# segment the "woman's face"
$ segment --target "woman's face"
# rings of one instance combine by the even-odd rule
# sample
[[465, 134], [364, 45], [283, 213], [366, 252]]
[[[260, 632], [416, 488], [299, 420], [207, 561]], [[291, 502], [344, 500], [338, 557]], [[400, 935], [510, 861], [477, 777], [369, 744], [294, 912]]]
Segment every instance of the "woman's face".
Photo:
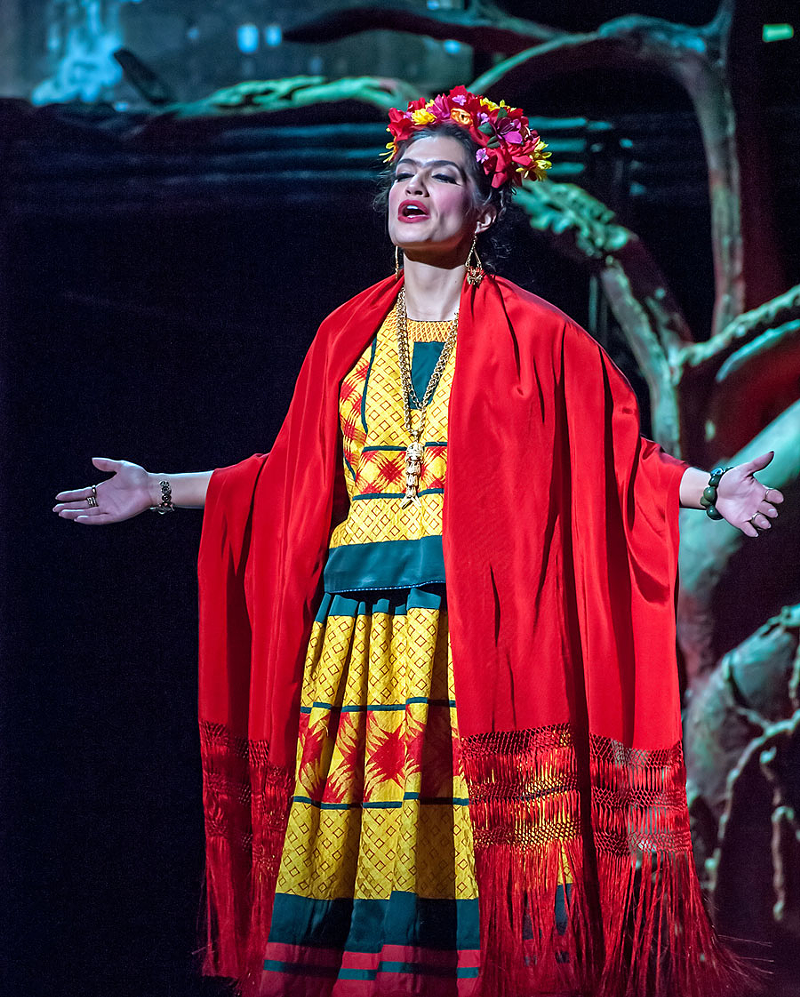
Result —
[[488, 228], [495, 215], [495, 208], [476, 209], [475, 204], [478, 192], [469, 171], [468, 150], [457, 140], [448, 136], [423, 137], [410, 144], [395, 165], [395, 176], [388, 197], [388, 229], [391, 240], [411, 259], [436, 261], [466, 255], [474, 234]]

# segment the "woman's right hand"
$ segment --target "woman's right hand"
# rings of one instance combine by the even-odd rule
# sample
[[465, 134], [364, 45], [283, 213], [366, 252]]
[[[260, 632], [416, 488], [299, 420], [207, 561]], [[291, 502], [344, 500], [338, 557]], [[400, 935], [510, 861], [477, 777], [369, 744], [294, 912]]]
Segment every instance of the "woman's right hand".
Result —
[[123, 521], [133, 517], [157, 504], [160, 499], [153, 500], [153, 477], [141, 466], [130, 462], [97, 457], [92, 459], [93, 465], [101, 471], [113, 472], [113, 476], [96, 484], [97, 507], [90, 507], [86, 500], [93, 494], [91, 486], [58, 493], [53, 511], [63, 518], [91, 525], [101, 525]]

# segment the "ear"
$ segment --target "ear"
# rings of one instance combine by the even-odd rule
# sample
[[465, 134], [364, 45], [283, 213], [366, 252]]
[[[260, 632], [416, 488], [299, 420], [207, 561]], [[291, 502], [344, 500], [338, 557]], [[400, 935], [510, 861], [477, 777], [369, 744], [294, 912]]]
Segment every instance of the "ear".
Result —
[[487, 230], [494, 222], [497, 216], [497, 207], [491, 203], [479, 210], [476, 220], [475, 235], [480, 234]]

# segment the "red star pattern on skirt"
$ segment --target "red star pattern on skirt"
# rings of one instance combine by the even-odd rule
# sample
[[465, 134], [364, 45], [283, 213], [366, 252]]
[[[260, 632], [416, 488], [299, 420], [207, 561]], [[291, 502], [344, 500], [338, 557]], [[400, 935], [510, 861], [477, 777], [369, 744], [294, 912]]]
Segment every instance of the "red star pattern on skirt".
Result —
[[373, 713], [369, 716], [368, 727], [368, 741], [369, 745], [364, 799], [369, 800], [382, 784], [388, 781], [396, 782], [398, 786], [403, 786], [404, 780], [406, 749], [405, 745], [404, 728], [402, 724], [394, 730], [384, 730], [379, 724], [378, 715]]

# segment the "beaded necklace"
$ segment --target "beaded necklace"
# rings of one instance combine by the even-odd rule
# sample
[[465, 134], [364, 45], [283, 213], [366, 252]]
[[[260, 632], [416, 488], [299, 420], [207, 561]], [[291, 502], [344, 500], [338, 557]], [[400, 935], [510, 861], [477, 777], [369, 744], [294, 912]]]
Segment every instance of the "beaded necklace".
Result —
[[[400, 506], [404, 508], [412, 504], [421, 504], [418, 496], [424, 446], [421, 440], [427, 417], [428, 404], [434, 394], [456, 342], [458, 323], [458, 314], [451, 320], [441, 353], [432, 373], [422, 400], [418, 396], [412, 382], [404, 286], [398, 293], [396, 319], [398, 356], [402, 387], [404, 412], [404, 425], [411, 439], [406, 449], [405, 461], [406, 489]], [[410, 404], [412, 400], [420, 411], [419, 420], [415, 428]]]

